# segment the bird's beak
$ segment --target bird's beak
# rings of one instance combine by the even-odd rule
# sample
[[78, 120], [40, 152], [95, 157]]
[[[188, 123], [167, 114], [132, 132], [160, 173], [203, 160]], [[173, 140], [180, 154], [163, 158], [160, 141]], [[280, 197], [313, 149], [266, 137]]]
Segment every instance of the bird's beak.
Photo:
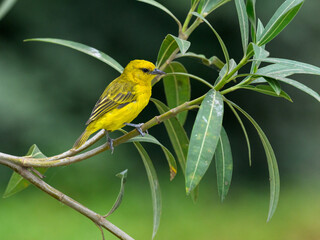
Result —
[[151, 72], [150, 73], [150, 74], [155, 75], [165, 75], [166, 73], [156, 68]]

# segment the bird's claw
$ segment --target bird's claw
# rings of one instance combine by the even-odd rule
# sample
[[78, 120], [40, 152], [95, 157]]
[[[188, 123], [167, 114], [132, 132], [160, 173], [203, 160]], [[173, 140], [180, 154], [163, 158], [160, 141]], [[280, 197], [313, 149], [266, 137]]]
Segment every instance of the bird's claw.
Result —
[[126, 127], [127, 126], [135, 127], [141, 136], [144, 137], [146, 133], [147, 135], [148, 133], [148, 129], [147, 131], [146, 129], [144, 133], [141, 128], [144, 124], [144, 123], [135, 124], [129, 123], [125, 123]]

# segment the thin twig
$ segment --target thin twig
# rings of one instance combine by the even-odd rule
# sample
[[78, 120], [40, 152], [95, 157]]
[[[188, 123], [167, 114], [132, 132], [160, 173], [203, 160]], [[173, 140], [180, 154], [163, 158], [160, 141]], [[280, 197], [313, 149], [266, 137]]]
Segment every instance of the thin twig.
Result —
[[104, 218], [99, 214], [89, 209], [73, 199], [54, 188], [30, 172], [26, 167], [20, 166], [9, 161], [0, 158], [0, 164], [4, 165], [10, 168], [15, 171], [24, 178], [37, 187], [43, 191], [61, 202], [66, 205], [72, 208], [90, 219], [96, 224], [104, 228], [116, 236], [120, 239], [129, 240], [133, 240], [133, 238], [131, 237], [116, 226]]

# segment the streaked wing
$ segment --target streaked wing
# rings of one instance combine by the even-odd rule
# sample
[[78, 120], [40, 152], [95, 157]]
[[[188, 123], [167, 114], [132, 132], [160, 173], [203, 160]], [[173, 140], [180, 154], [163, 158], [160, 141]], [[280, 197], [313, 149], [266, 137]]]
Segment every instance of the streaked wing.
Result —
[[106, 113], [116, 108], [121, 108], [130, 103], [136, 100], [136, 97], [134, 93], [134, 88], [132, 83], [128, 82], [118, 79], [116, 79], [107, 87], [95, 105], [95, 106], [91, 114], [89, 119], [86, 124], [87, 125], [93, 121], [97, 119]]

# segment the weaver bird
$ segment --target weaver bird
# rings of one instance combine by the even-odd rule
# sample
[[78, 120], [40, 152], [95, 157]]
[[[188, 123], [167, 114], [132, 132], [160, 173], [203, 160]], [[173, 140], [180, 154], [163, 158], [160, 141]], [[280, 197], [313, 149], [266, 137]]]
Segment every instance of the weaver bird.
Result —
[[113, 153], [113, 140], [110, 138], [108, 133], [124, 127], [125, 125], [135, 127], [143, 137], [145, 135], [141, 129], [142, 124], [132, 124], [131, 121], [135, 119], [138, 115], [147, 105], [151, 96], [151, 82], [154, 77], [158, 75], [164, 75], [165, 72], [158, 70], [153, 63], [143, 60], [133, 60], [126, 66], [121, 75], [110, 83], [106, 88], [95, 105], [89, 119], [86, 123], [87, 126], [85, 130], [75, 143], [72, 149], [76, 149], [83, 145], [93, 133], [101, 129], [105, 129], [106, 131], [107, 139], [111, 150]]

